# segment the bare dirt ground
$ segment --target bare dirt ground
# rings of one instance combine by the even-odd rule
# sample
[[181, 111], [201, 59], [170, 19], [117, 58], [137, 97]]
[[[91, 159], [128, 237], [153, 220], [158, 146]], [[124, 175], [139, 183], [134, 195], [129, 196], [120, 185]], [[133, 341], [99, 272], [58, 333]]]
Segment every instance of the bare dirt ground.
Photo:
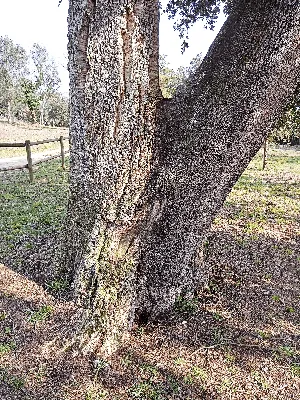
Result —
[[[0, 398], [4, 400], [124, 400], [128, 399], [157, 400], [300, 400], [300, 157], [297, 151], [276, 150], [270, 153], [266, 171], [260, 171], [260, 157], [254, 160], [232, 192], [215, 222], [205, 245], [204, 267], [208, 271], [209, 277], [206, 287], [199, 289], [197, 296], [189, 301], [178, 301], [168, 319], [159, 323], [136, 328], [127, 341], [110, 359], [103, 359], [94, 354], [83, 355], [70, 343], [80, 325], [81, 311], [60, 290], [60, 282], [51, 280], [43, 270], [43, 250], [40, 244], [35, 248], [11, 247], [11, 255], [0, 268]], [[20, 249], [17, 258], [14, 249]]]

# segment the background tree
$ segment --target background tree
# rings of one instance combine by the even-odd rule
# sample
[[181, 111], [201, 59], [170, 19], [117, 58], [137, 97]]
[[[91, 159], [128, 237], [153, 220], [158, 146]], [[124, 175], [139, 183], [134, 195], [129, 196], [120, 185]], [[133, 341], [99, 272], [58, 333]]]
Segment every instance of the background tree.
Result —
[[37, 92], [39, 97], [40, 111], [40, 124], [44, 126], [44, 116], [47, 103], [51, 95], [53, 95], [58, 88], [60, 84], [60, 80], [56, 65], [52, 59], [50, 59], [49, 55], [46, 48], [39, 45], [40, 44], [35, 43], [32, 48], [31, 55], [35, 68], [35, 75]]
[[300, 101], [298, 95], [296, 99], [282, 117], [279, 123], [277, 128], [271, 133], [269, 140], [272, 142], [279, 144], [283, 144], [300, 145]]
[[13, 120], [17, 106], [20, 101], [21, 88], [20, 84], [21, 78], [25, 77], [28, 73], [28, 58], [25, 50], [20, 45], [16, 44], [10, 39], [7, 37], [0, 37], [0, 102], [6, 110], [7, 119], [10, 124]]
[[40, 105], [39, 97], [37, 93], [37, 90], [36, 85], [32, 80], [24, 78], [25, 79], [22, 79], [20, 83], [21, 85], [22, 93], [21, 97], [23, 105], [25, 106], [25, 111], [23, 108], [23, 115], [21, 119], [28, 120], [34, 123], [36, 122], [38, 113], [39, 113]]
[[45, 121], [47, 125], [65, 127], [69, 126], [69, 111], [68, 100], [63, 95], [58, 92], [54, 92], [56, 93], [52, 93], [48, 99], [45, 112]]
[[178, 86], [183, 82], [184, 78], [184, 74], [180, 71], [176, 71], [170, 67], [167, 61], [167, 55], [160, 55], [159, 60], [159, 79], [160, 87], [162, 91], [163, 98], [172, 98], [175, 93]]
[[159, 55], [159, 82], [163, 97], [166, 98], [172, 98], [176, 91], [178, 87], [186, 82], [190, 75], [192, 75], [200, 65], [202, 60], [202, 55], [200, 54], [193, 58], [188, 67], [180, 67], [176, 70], [170, 68], [166, 55]]
[[[232, 6], [228, 18], [201, 64], [177, 91], [171, 100], [163, 100], [159, 86], [159, 54], [158, 47], [159, 1], [104, 0], [100, 2], [71, 0], [69, 10], [69, 57], [70, 79], [70, 142], [71, 146], [70, 195], [61, 268], [73, 282], [78, 300], [86, 309], [85, 331], [90, 344], [100, 344], [103, 350], [111, 351], [114, 345], [134, 323], [141, 324], [167, 313], [179, 296], [188, 297], [207, 279], [207, 272], [202, 268], [203, 243], [214, 219], [233, 186], [291, 101], [299, 82], [300, 36], [300, 4], [282, 1], [256, 0], [238, 0]], [[209, 23], [215, 19], [218, 1], [177, 1], [168, 2], [182, 12], [191, 11], [192, 18], [205, 18]]]

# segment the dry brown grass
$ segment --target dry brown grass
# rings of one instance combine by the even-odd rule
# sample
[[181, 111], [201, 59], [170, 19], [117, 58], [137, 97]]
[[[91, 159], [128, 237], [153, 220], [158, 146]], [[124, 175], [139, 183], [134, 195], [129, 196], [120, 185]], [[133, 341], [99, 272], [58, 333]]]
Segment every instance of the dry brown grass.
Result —
[[[41, 128], [38, 124], [33, 125], [31, 124], [19, 122], [15, 124], [9, 124], [4, 121], [0, 121], [0, 143], [9, 142], [25, 142], [25, 140], [38, 141], [47, 139], [58, 138], [62, 135], [63, 136], [68, 136], [68, 132], [69, 132], [67, 128], [59, 128], [45, 127]], [[0, 158], [5, 158], [19, 156], [26, 156], [25, 148], [0, 148]], [[59, 143], [49, 143], [44, 145], [34, 146], [33, 151], [38, 153], [50, 150], [58, 149], [59, 153]]]

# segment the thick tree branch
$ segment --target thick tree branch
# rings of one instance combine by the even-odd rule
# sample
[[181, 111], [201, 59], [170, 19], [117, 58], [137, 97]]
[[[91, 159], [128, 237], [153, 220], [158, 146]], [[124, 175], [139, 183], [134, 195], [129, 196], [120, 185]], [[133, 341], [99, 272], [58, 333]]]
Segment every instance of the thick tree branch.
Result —
[[141, 260], [142, 268], [140, 298], [140, 313], [144, 316], [148, 313], [153, 317], [165, 311], [182, 291], [192, 291], [205, 277], [205, 271], [199, 267], [199, 246], [204, 239], [213, 220], [233, 185], [255, 154], [291, 99], [299, 81], [300, 39], [300, 6], [270, 1], [243, 1], [228, 18], [200, 67], [184, 87], [180, 87], [173, 100], [165, 103], [160, 110], [160, 127], [157, 143], [158, 159], [151, 188], [153, 207], [149, 219], [151, 227], [145, 238]]

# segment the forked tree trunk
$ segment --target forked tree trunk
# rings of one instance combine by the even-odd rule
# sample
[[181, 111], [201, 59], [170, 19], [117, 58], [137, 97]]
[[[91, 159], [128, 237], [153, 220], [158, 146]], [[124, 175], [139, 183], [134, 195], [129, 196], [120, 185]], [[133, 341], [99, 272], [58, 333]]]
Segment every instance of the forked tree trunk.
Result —
[[134, 321], [145, 322], [167, 312], [179, 295], [190, 295], [207, 277], [201, 265], [201, 247], [213, 220], [234, 184], [260, 146], [291, 98], [299, 81], [299, 6], [279, 1], [244, 0], [229, 17], [200, 67], [172, 100], [162, 100], [158, 84], [158, 1], [131, 0], [71, 0], [69, 12], [69, 41], [71, 113], [70, 135], [71, 153], [70, 199], [66, 224], [65, 250], [62, 268], [73, 278], [78, 301], [88, 309], [85, 324], [86, 332], [106, 350], [110, 351]]

